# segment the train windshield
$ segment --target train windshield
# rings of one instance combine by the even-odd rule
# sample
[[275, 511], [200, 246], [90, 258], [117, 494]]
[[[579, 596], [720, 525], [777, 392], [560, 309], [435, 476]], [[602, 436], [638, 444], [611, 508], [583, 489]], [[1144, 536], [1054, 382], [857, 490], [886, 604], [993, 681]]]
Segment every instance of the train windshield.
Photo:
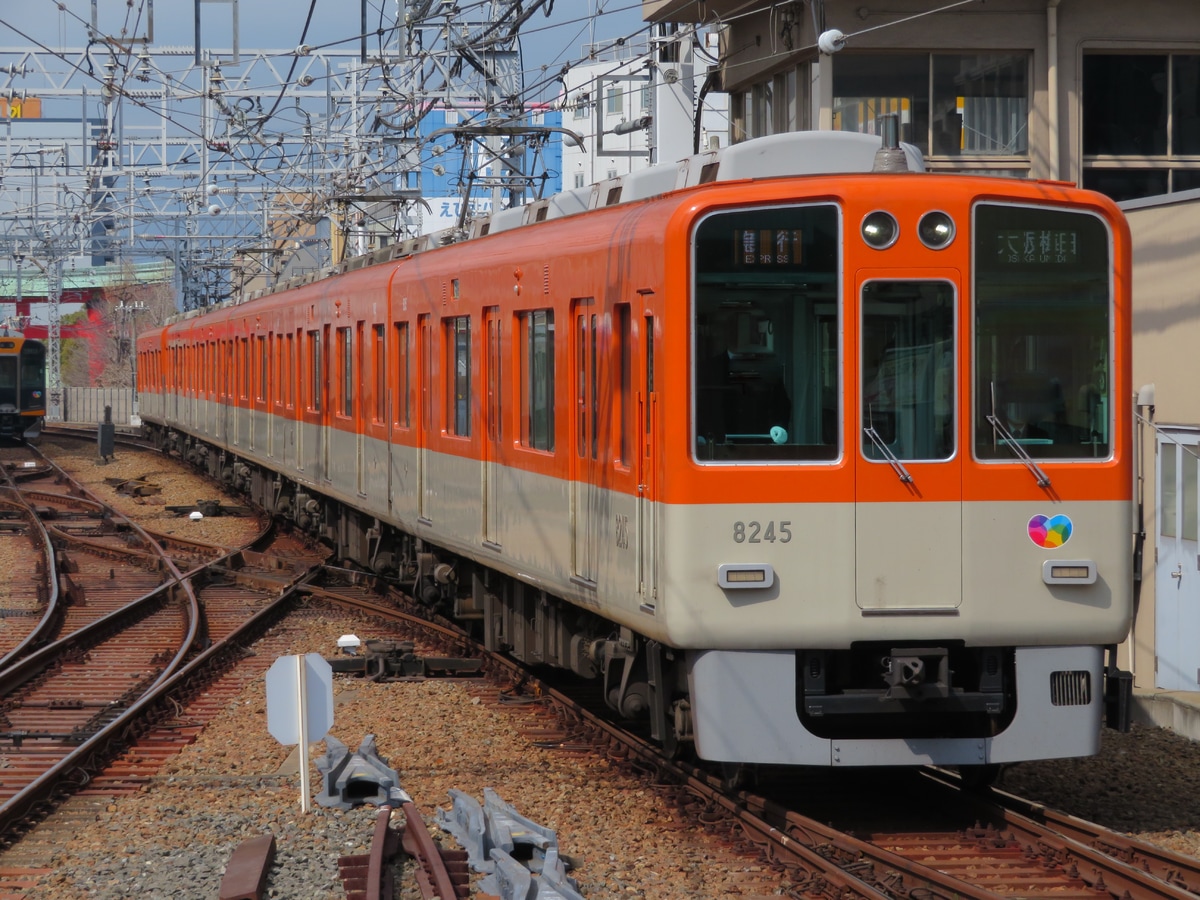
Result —
[[1109, 377], [1111, 354], [1111, 255], [1109, 231], [1103, 221], [1091, 214], [1041, 207], [981, 204], [975, 208], [974, 241], [975, 268], [974, 291], [975, 391], [974, 443], [976, 458], [1012, 460], [1023, 450], [1032, 458], [1108, 458], [1111, 448], [1111, 391]]
[[830, 461], [839, 457], [838, 426], [841, 377], [838, 352], [839, 211], [833, 204], [806, 206], [761, 208], [710, 215], [697, 226], [692, 250], [695, 271], [692, 339], [693, 369], [692, 413], [695, 457], [704, 462]]

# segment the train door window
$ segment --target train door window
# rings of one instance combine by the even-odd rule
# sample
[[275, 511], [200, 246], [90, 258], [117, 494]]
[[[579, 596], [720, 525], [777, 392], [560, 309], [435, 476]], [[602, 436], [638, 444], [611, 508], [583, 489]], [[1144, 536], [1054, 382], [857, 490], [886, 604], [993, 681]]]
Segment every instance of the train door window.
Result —
[[385, 339], [385, 326], [381, 324], [372, 325], [373, 361], [374, 408], [373, 415], [373, 421], [378, 424], [386, 423], [386, 398], [387, 380], [386, 376], [387, 366]]
[[521, 356], [521, 443], [533, 450], [554, 451], [554, 319], [553, 310], [532, 310], [521, 315], [521, 322], [524, 352]]
[[698, 224], [693, 241], [692, 408], [695, 459], [704, 463], [833, 461], [838, 457], [841, 378], [839, 324], [840, 213], [832, 203], [742, 210], [709, 215]]
[[319, 330], [308, 331], [309, 347], [309, 368], [310, 372], [309, 393], [309, 408], [313, 411], [321, 411], [322, 392], [321, 339]]
[[409, 343], [408, 322], [394, 323], [396, 354], [396, 387], [395, 396], [396, 408], [395, 421], [398, 426], [406, 428], [411, 426], [410, 384], [411, 374], [411, 355]]
[[250, 345], [249, 338], [242, 338], [239, 342], [238, 350], [240, 359], [240, 396], [243, 401], [248, 401], [251, 395], [251, 386], [252, 382]]
[[267, 343], [266, 336], [257, 336], [257, 345], [258, 389], [257, 401], [265, 402], [268, 395], [268, 364]]
[[861, 448], [866, 459], [941, 460], [954, 455], [955, 386], [955, 286], [944, 281], [876, 280], [863, 284], [861, 302]]
[[354, 383], [353, 344], [351, 327], [337, 329], [339, 366], [341, 371], [341, 401], [339, 411], [341, 415], [349, 417], [353, 411]]
[[654, 316], [646, 316], [644, 333], [645, 373], [645, 421], [644, 425], [646, 434], [651, 434], [653, 419], [650, 398], [654, 391]]
[[293, 382], [294, 336], [289, 332], [286, 336], [283, 363], [284, 370], [282, 381], [285, 408], [291, 409], [294, 403], [293, 396]]
[[1089, 213], [1039, 207], [980, 204], [975, 208], [974, 247], [974, 449], [979, 459], [1016, 461], [1015, 443], [1033, 458], [1107, 459], [1111, 451], [1112, 399], [1110, 377], [1112, 354], [1111, 239], [1105, 222]]
[[420, 357], [421, 363], [419, 385], [421, 395], [419, 412], [421, 431], [427, 434], [433, 425], [433, 390], [432, 392], [434, 338], [431, 317], [423, 314], [419, 319], [418, 327], [420, 338]]
[[634, 419], [633, 384], [633, 342], [631, 310], [629, 304], [618, 304], [615, 309], [618, 347], [619, 385], [618, 459], [626, 468], [632, 464], [631, 443]]
[[582, 458], [598, 459], [599, 394], [598, 373], [598, 345], [599, 341], [598, 316], [584, 309], [577, 314], [576, 352], [578, 397], [577, 408], [577, 453]]
[[498, 309], [492, 307], [485, 310], [486, 336], [486, 361], [485, 382], [487, 413], [486, 427], [488, 441], [499, 442], [502, 422], [500, 381], [502, 348], [502, 336]]
[[470, 358], [470, 319], [465, 315], [445, 320], [445, 330], [447, 370], [446, 394], [449, 407], [446, 412], [448, 433], [467, 438], [470, 434], [471, 375]]
[[268, 338], [269, 350], [270, 370], [271, 374], [270, 395], [274, 406], [279, 407], [283, 406], [282, 373], [282, 359], [283, 341], [282, 336], [278, 337], [272, 332]]

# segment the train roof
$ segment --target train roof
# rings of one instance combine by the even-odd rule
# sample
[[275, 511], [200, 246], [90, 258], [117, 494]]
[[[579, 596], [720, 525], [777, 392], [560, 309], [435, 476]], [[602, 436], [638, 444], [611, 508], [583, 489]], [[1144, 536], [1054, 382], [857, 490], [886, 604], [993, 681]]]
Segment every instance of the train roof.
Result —
[[[467, 230], [449, 229], [392, 244], [317, 272], [313, 272], [231, 300], [173, 317], [168, 324], [316, 282], [325, 278], [369, 266], [403, 259], [424, 252], [533, 224], [578, 215], [592, 210], [645, 200], [674, 191], [714, 182], [827, 174], [871, 173], [883, 142], [879, 136], [837, 131], [809, 131], [774, 134], [687, 157], [677, 162], [660, 164], [494, 213], [473, 221]], [[909, 171], [925, 171], [923, 156], [916, 147], [902, 143], [903, 167]]]

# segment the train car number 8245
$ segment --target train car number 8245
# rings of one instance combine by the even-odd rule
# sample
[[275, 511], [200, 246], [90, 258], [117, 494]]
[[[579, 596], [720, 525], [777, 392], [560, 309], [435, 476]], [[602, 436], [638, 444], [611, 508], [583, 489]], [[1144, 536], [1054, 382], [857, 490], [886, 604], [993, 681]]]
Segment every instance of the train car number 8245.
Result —
[[733, 525], [733, 536], [736, 543], [747, 543], [775, 542], [788, 543], [792, 540], [791, 521], [786, 520], [777, 522], [769, 521], [762, 523], [755, 521], [746, 522], [736, 521]]

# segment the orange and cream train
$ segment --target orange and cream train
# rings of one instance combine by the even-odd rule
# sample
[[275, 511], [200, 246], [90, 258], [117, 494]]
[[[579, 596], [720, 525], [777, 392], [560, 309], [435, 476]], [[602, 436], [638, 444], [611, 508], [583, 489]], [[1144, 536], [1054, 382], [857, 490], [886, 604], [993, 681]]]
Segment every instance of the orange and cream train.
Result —
[[1129, 684], [1114, 658], [1131, 620], [1130, 241], [1124, 218], [1107, 198], [1060, 183], [925, 174], [915, 153], [854, 134], [803, 133], [763, 138], [494, 214], [467, 233], [412, 240], [232, 304], [193, 313], [138, 337], [142, 419], [160, 443], [333, 545], [341, 559], [398, 580], [424, 600], [469, 623], [490, 647], [601, 680], [609, 704], [626, 717], [646, 717], [654, 737], [719, 762], [832, 766], [931, 764], [970, 766], [1096, 753], [1104, 710], [1125, 709]]

